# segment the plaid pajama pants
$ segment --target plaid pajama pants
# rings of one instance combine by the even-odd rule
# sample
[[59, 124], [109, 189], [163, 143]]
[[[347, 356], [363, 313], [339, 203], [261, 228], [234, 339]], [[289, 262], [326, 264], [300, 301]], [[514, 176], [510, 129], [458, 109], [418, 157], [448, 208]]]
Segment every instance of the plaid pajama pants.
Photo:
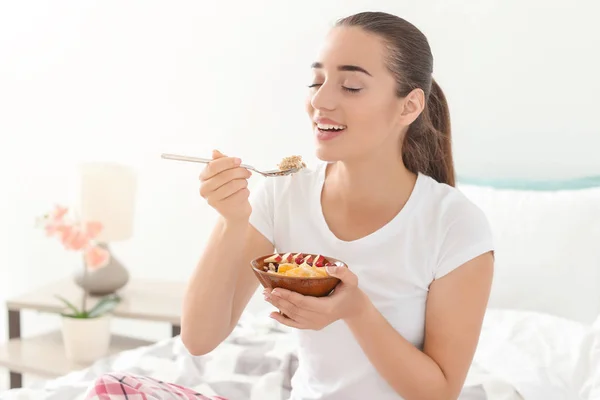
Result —
[[113, 373], [115, 374], [105, 374], [96, 379], [90, 388], [85, 399], [86, 400], [169, 400], [175, 399], [188, 400], [228, 400], [221, 397], [208, 397], [182, 386], [138, 375]]

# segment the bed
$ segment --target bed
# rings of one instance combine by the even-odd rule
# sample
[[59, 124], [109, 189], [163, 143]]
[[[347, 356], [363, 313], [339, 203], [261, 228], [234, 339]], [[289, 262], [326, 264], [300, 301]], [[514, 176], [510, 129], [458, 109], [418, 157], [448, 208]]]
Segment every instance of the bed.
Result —
[[[461, 396], [461, 400], [585, 400], [600, 399], [600, 254], [600, 179], [591, 178], [561, 182], [519, 182], [462, 180], [458, 188], [485, 211], [491, 223], [497, 245], [495, 278], [479, 344]], [[232, 400], [284, 400], [289, 395], [291, 378], [296, 368], [295, 344], [291, 332], [267, 317], [270, 308], [257, 295], [230, 337], [209, 355], [198, 357], [189, 355], [178, 337], [102, 359], [90, 367], [47, 382], [40, 386], [12, 390], [0, 394], [2, 400], [20, 399], [75, 400], [84, 398], [86, 390], [101, 373], [118, 371], [145, 375], [191, 387], [208, 395], [220, 395]]]

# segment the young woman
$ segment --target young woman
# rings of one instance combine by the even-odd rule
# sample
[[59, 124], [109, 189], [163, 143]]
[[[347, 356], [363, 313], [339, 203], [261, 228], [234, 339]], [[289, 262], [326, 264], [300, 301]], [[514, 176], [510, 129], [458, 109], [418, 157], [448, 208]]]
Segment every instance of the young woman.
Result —
[[494, 273], [492, 236], [485, 216], [456, 189], [451, 144], [449, 115], [445, 97], [433, 77], [433, 59], [427, 39], [417, 28], [401, 18], [386, 13], [366, 12], [341, 19], [330, 32], [314, 65], [306, 105], [308, 116], [313, 122], [316, 153], [322, 164], [291, 176], [265, 179], [261, 187], [250, 195], [246, 185], [251, 172], [239, 166], [240, 160], [214, 151], [213, 160], [200, 174], [200, 194], [221, 216], [192, 277], [185, 298], [181, 338], [191, 354], [200, 355], [210, 352], [230, 334], [259, 283], [248, 266], [249, 260], [275, 251], [324, 254], [347, 262], [349, 269], [329, 269], [329, 273], [343, 281], [329, 298], [311, 298], [280, 289], [264, 292], [265, 299], [286, 314], [272, 313], [273, 319], [293, 328], [299, 340], [299, 366], [293, 378], [292, 400], [330, 399], [335, 400], [368, 399], [456, 399], [460, 393], [476, 347]]

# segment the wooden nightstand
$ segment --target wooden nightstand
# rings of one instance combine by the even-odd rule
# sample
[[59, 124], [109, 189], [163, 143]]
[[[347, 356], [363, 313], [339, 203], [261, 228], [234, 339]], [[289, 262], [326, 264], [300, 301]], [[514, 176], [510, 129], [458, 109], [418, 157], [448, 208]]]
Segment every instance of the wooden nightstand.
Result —
[[[10, 370], [10, 388], [17, 388], [22, 386], [22, 374], [29, 373], [44, 377], [54, 378], [88, 366], [73, 363], [66, 359], [60, 331], [32, 337], [21, 337], [21, 311], [29, 310], [59, 314], [63, 309], [63, 305], [54, 295], [59, 294], [76, 304], [80, 301], [82, 290], [70, 279], [55, 283], [7, 301], [8, 315], [9, 341], [0, 346], [0, 365]], [[181, 310], [185, 283], [167, 282], [132, 279], [119, 293], [123, 300], [113, 312], [114, 317], [147, 321], [164, 322], [171, 325], [172, 336], [179, 335], [180, 329]], [[117, 335], [113, 335], [111, 341], [110, 354], [150, 344], [149, 341]], [[89, 302], [91, 306], [98, 300], [92, 297]]]

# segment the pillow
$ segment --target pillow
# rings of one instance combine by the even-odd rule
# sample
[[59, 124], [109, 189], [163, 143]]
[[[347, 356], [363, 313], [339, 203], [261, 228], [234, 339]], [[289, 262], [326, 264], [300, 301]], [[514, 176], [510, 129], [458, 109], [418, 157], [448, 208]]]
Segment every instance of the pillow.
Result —
[[485, 212], [492, 228], [496, 249], [496, 266], [489, 307], [539, 311], [586, 323], [592, 323], [600, 312], [600, 179], [586, 179], [575, 182], [545, 182], [528, 184], [521, 182], [512, 186], [505, 181], [495, 186], [492, 182], [476, 182], [463, 180], [456, 187]]

